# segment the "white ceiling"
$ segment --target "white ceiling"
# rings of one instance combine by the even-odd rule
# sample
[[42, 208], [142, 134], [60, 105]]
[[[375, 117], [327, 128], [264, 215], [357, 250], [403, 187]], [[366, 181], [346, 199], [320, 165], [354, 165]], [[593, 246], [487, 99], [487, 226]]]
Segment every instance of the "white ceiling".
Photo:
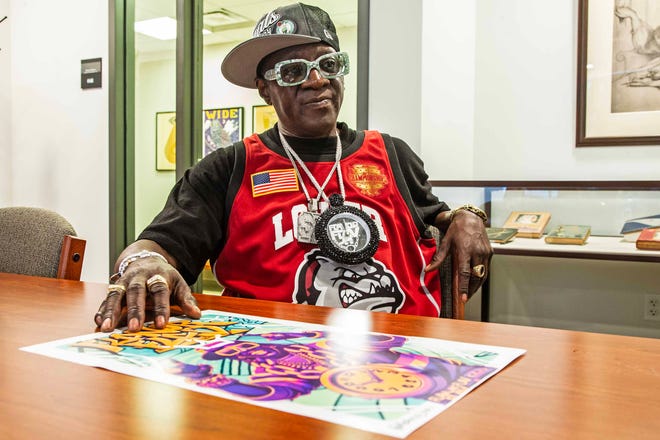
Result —
[[[243, 41], [250, 37], [255, 24], [264, 14], [278, 7], [290, 3], [285, 0], [204, 0], [203, 7], [205, 27], [214, 33], [204, 35], [204, 44], [217, 44], [238, 42]], [[358, 0], [308, 0], [303, 3], [318, 6], [327, 11], [338, 28], [355, 26], [357, 22], [357, 6]], [[136, 0], [135, 20], [137, 21], [166, 16], [176, 19], [176, 0]], [[162, 41], [136, 33], [136, 50], [141, 53], [168, 51], [174, 51], [175, 41]]]

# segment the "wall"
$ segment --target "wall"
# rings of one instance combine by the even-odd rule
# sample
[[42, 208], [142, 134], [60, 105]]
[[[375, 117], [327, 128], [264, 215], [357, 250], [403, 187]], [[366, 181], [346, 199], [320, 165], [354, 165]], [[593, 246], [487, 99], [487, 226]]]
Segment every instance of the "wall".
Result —
[[660, 146], [575, 148], [575, 134], [577, 58], [576, 47], [577, 23], [577, 7], [574, 1], [565, 0], [553, 2], [521, 0], [501, 0], [497, 2], [478, 2], [476, 19], [477, 39], [476, 51], [475, 154], [474, 179], [516, 179], [617, 180], [658, 180], [660, 176]]
[[404, 9], [401, 8], [402, 1], [394, 0], [378, 0], [370, 2], [369, 35], [369, 105], [368, 128], [380, 130], [405, 140], [415, 151], [419, 152], [420, 138], [420, 102], [422, 94], [421, 73], [421, 46], [422, 0], [406, 0]]
[[476, 9], [476, 2], [472, 0], [464, 0], [459, 2], [436, 1], [423, 3], [421, 83], [424, 91], [421, 97], [421, 112], [419, 126], [421, 144], [417, 150], [427, 162], [427, 171], [432, 179], [468, 179], [473, 176], [475, 163], [474, 152], [475, 79], [475, 56], [476, 24], [473, 19]]
[[[11, 107], [10, 103], [11, 81], [11, 50], [10, 29], [12, 21], [9, 18], [0, 23], [0, 157], [4, 158], [0, 162], [0, 207], [11, 203], [12, 177], [11, 156], [12, 158], [11, 143]], [[10, 15], [9, 0], [0, 0], [0, 20], [4, 17]]]
[[[9, 183], [9, 197], [4, 196], [3, 204], [39, 206], [55, 210], [68, 219], [81, 237], [88, 239], [82, 280], [107, 281], [108, 248], [108, 2], [103, 0], [70, 0], [64, 3], [47, 0], [11, 0], [8, 15], [11, 22], [11, 42], [8, 50], [11, 55], [11, 69], [10, 116], [0, 113], [0, 119], [4, 125], [9, 120], [11, 137], [10, 146], [11, 179]], [[80, 88], [80, 59], [103, 58], [103, 88], [84, 91]], [[86, 11], [82, 15], [75, 11]]]
[[406, 140], [424, 158], [431, 180], [658, 180], [660, 176], [660, 146], [575, 148], [577, 6], [574, 0], [499, 0], [493, 1], [409, 0], [403, 14], [396, 0], [371, 1], [370, 55], [369, 124]]
[[475, 139], [475, 179], [511, 179], [624, 180], [658, 180], [660, 176], [660, 146], [575, 148], [575, 133], [577, 59], [576, 46], [577, 7], [574, 1], [565, 0], [552, 2], [537, 0], [501, 0], [497, 2], [478, 2], [477, 15], [477, 41]]

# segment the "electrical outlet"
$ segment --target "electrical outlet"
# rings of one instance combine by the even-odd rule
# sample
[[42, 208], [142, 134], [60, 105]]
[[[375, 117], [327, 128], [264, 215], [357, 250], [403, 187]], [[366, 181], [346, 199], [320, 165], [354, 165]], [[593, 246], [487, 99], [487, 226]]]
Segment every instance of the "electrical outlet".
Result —
[[660, 295], [656, 295], [646, 294], [644, 301], [644, 320], [655, 320], [660, 321]]

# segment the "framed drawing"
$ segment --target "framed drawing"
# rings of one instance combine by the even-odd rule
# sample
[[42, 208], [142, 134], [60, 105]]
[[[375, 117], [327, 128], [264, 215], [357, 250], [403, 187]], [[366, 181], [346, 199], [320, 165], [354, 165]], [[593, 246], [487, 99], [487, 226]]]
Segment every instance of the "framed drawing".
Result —
[[252, 107], [252, 133], [260, 133], [269, 129], [273, 127], [278, 120], [278, 118], [274, 108], [272, 105], [260, 105]]
[[655, 30], [660, 24], [660, 0], [578, 0], [578, 56], [576, 147], [597, 146], [660, 145], [660, 46], [656, 38], [660, 37], [660, 29]]
[[205, 156], [218, 149], [232, 144], [241, 140], [244, 132], [243, 114], [244, 110], [242, 107], [233, 107], [231, 108], [223, 108], [204, 110], [203, 133], [203, 155]]
[[175, 170], [176, 164], [176, 112], [158, 112], [156, 115], [156, 170], [163, 171]]

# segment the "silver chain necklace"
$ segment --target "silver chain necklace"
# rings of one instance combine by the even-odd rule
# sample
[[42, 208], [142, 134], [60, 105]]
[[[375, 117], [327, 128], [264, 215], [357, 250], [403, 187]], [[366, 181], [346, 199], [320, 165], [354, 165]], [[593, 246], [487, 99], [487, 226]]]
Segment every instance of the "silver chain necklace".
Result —
[[[340, 163], [342, 152], [342, 147], [340, 138], [337, 132], [337, 141], [335, 157], [335, 161], [331, 169], [322, 185], [321, 186], [304, 162], [286, 140], [281, 131], [279, 131], [279, 136], [284, 150], [292, 164], [297, 175], [306, 198], [307, 204], [307, 210], [298, 216], [296, 228], [297, 234], [297, 238], [299, 242], [316, 244], [315, 231], [316, 222], [320, 214], [319, 209], [319, 202], [322, 197], [329, 204], [329, 200], [324, 190], [335, 172], [337, 171], [338, 180], [340, 191], [344, 198], [345, 192]], [[317, 191], [316, 198], [311, 197], [300, 170], [301, 168], [309, 180]]]
[[[337, 137], [335, 161], [331, 169], [322, 185], [320, 185], [305, 163], [293, 149], [280, 131], [279, 136], [283, 147], [297, 174], [308, 204], [308, 212], [319, 212], [318, 203], [322, 197], [328, 203], [328, 197], [324, 191], [336, 169], [337, 173], [339, 186], [342, 196], [345, 197], [345, 192], [340, 164], [342, 149], [341, 141], [338, 133], [336, 132]], [[314, 198], [311, 197], [302, 177], [300, 170], [301, 168], [309, 180], [317, 191], [317, 196]]]
[[[345, 205], [345, 191], [340, 162], [342, 154], [342, 146], [338, 131], [336, 131], [337, 141], [335, 161], [324, 182], [320, 185], [306, 165], [285, 139], [280, 130], [279, 135], [283, 147], [294, 169], [299, 180], [307, 201], [307, 210], [300, 213], [297, 219], [296, 232], [298, 242], [314, 244], [318, 244], [320, 252], [327, 257], [337, 262], [352, 265], [362, 263], [372, 258], [378, 248], [379, 236], [378, 229], [373, 219], [358, 207]], [[341, 194], [333, 194], [329, 197], [325, 194], [324, 190], [336, 170]], [[299, 170], [302, 169], [318, 193], [315, 199], [311, 197]], [[328, 203], [329, 207], [320, 214], [318, 205], [321, 197]]]

